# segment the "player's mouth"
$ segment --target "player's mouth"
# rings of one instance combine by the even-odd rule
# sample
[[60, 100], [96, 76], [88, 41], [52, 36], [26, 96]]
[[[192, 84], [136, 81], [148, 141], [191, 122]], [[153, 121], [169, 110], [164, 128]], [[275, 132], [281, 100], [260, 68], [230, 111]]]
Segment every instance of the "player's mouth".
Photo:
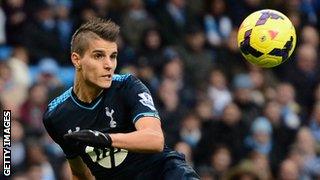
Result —
[[106, 75], [103, 75], [102, 77], [109, 81], [113, 80], [112, 79], [112, 75], [110, 74]]

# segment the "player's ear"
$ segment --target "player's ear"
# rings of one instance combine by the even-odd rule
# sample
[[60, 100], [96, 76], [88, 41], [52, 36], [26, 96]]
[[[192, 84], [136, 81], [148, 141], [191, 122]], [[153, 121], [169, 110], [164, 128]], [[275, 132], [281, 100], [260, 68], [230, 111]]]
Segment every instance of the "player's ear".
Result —
[[81, 69], [81, 63], [80, 59], [81, 59], [79, 54], [74, 52], [72, 52], [71, 56], [71, 60], [73, 64], [77, 70]]

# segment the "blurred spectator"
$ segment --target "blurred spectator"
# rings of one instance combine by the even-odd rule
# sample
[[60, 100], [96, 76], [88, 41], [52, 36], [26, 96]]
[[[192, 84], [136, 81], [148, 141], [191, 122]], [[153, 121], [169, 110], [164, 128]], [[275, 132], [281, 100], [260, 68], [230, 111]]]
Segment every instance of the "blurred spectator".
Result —
[[309, 128], [305, 127], [302, 127], [298, 132], [295, 144], [293, 147], [293, 153], [291, 153], [291, 159], [293, 159], [298, 166], [300, 170], [300, 174], [302, 178], [311, 179], [315, 179], [319, 177], [320, 177], [320, 158], [316, 153], [315, 143], [316, 143], [314, 138], [311, 133]]
[[42, 122], [43, 113], [45, 112], [47, 106], [48, 100], [48, 90], [46, 86], [42, 84], [35, 84], [29, 88], [28, 99], [24, 102], [20, 109], [21, 113], [21, 120], [28, 129], [30, 132], [28, 133], [35, 134], [39, 134], [44, 132], [44, 128]]
[[[74, 1], [75, 3], [72, 12], [75, 20], [75, 24], [74, 28], [80, 27], [81, 24], [87, 21], [92, 18], [97, 17], [98, 17], [98, 15], [94, 8], [88, 4], [83, 4], [80, 2], [89, 2], [87, 1]], [[80, 4], [77, 4], [78, 3]]]
[[266, 102], [271, 101], [275, 101], [277, 96], [276, 88], [272, 86], [268, 86], [265, 88], [265, 92], [264, 94]]
[[202, 127], [202, 136], [199, 142], [196, 150], [197, 154], [195, 156], [197, 162], [202, 163], [206, 162], [210, 154], [217, 144], [224, 144], [230, 149], [233, 161], [233, 163], [237, 163], [242, 157], [244, 152], [243, 145], [244, 137], [247, 131], [247, 127], [244, 124], [241, 118], [241, 112], [238, 106], [233, 103], [229, 103], [224, 109], [223, 114], [220, 120], [214, 121], [209, 121], [206, 125]]
[[266, 97], [269, 89], [275, 86], [277, 81], [276, 82], [276, 78], [272, 72], [266, 69], [264, 69], [251, 65], [249, 67], [249, 72], [250, 80], [251, 78], [253, 84], [252, 97], [254, 102], [260, 106], [264, 106], [263, 105], [269, 97]]
[[37, 143], [35, 139], [32, 139], [28, 141], [27, 146], [27, 158], [28, 156], [27, 163], [29, 164], [29, 168], [27, 172], [27, 174], [31, 176], [30, 178], [33, 179], [38, 179], [53, 180], [55, 179], [55, 175], [52, 167], [43, 151], [42, 146]]
[[205, 1], [198, 1], [190, 0], [186, 0], [186, 4], [187, 4], [192, 15], [194, 15], [196, 17], [201, 16], [205, 13], [205, 9], [206, 5]]
[[6, 87], [9, 82], [10, 81], [12, 77], [11, 78], [12, 74], [12, 70], [11, 69], [6, 62], [0, 62], [0, 90], [3, 91], [7, 88], [8, 87]]
[[233, 28], [230, 33], [228, 38], [226, 41], [226, 46], [219, 49], [218, 48], [216, 62], [219, 69], [221, 69], [225, 72], [228, 79], [232, 79], [232, 75], [244, 72], [247, 68], [248, 61], [244, 60], [244, 59], [239, 50], [237, 43], [237, 36], [238, 30], [237, 28]]
[[167, 48], [164, 52], [165, 61], [163, 65], [162, 70], [161, 79], [169, 79], [174, 83], [177, 88], [178, 94], [180, 98], [180, 102], [185, 106], [187, 107], [191, 107], [195, 104], [195, 100], [196, 98], [194, 95], [195, 91], [193, 87], [189, 84], [187, 82], [185, 75], [183, 62], [181, 58], [176, 51], [170, 48]]
[[12, 174], [11, 179], [14, 180], [29, 180], [27, 174], [24, 172], [20, 172]]
[[273, 179], [271, 170], [270, 165], [270, 161], [269, 161], [267, 156], [263, 154], [256, 152], [252, 152], [249, 156], [249, 161], [251, 161], [252, 169], [254, 169], [254, 172], [263, 180], [268, 180]]
[[316, 25], [319, 20], [320, 20], [316, 13], [317, 11], [316, 6], [316, 2], [314, 1], [307, 0], [303, 0], [299, 2], [301, 3], [300, 5], [300, 9], [299, 9], [301, 13], [305, 14], [305, 18], [306, 22], [311, 24]]
[[39, 71], [39, 73], [36, 78], [37, 78], [35, 83], [44, 84], [48, 89], [48, 97], [49, 101], [53, 100], [51, 99], [62, 93], [65, 89], [64, 85], [63, 85], [58, 77], [59, 69], [60, 67], [55, 60], [55, 59], [45, 57], [41, 59], [38, 65]]
[[[249, 74], [250, 77], [252, 81], [253, 85], [252, 97], [254, 102], [260, 106], [261, 106], [265, 103], [264, 92], [264, 85], [266, 84], [265, 80], [266, 76], [263, 76], [267, 73], [263, 74], [265, 73], [260, 69], [256, 68], [251, 68]], [[270, 85], [270, 83], [267, 84]]]
[[65, 170], [57, 171], [58, 170], [64, 167], [61, 167], [62, 162], [65, 161], [65, 156], [60, 146], [54, 142], [48, 134], [43, 134], [40, 140], [39, 140], [43, 148], [44, 153], [47, 155], [48, 159], [52, 166], [55, 171], [55, 176], [58, 177], [62, 176], [64, 172], [63, 171]]
[[296, 179], [300, 179], [299, 171], [298, 166], [295, 162], [289, 159], [288, 159], [284, 161], [283, 161], [280, 166], [280, 169], [278, 177], [279, 180], [287, 180]]
[[11, 153], [12, 157], [11, 161], [13, 169], [13, 173], [19, 172], [23, 170], [25, 170], [26, 164], [26, 146], [24, 141], [25, 139], [25, 133], [22, 124], [18, 121], [14, 120], [16, 121], [12, 121], [12, 130], [11, 128], [12, 136]]
[[315, 27], [313, 26], [308, 25], [304, 26], [301, 32], [301, 41], [302, 41], [301, 43], [305, 44], [309, 44], [313, 46], [316, 50], [319, 49], [319, 45], [320, 41], [319, 33]]
[[[75, 28], [77, 28], [83, 23], [91, 18], [96, 17], [111, 19], [119, 24], [120, 24], [121, 14], [119, 14], [112, 8], [112, 4], [122, 2], [120, 1], [99, 0], [78, 0], [76, 1], [72, 1], [72, 16], [75, 20]], [[120, 7], [124, 10], [126, 8]]]
[[160, 31], [156, 28], [149, 28], [145, 30], [144, 31], [141, 38], [142, 39], [141, 46], [139, 54], [140, 58], [145, 58], [149, 63], [155, 72], [156, 76], [160, 76], [161, 72], [162, 69], [165, 62], [164, 61], [162, 45], [163, 41], [161, 34], [160, 36]]
[[23, 43], [30, 53], [30, 64], [36, 64], [41, 58], [46, 57], [53, 57], [62, 64], [71, 64], [68, 57], [67, 52], [63, 50], [60, 44], [59, 34], [57, 28], [57, 24], [55, 20], [54, 10], [52, 6], [44, 2], [40, 3], [34, 12], [34, 21], [27, 24], [24, 30], [24, 39]]
[[26, 48], [22, 46], [18, 46], [14, 47], [11, 58], [8, 60], [8, 64], [12, 70], [12, 75], [15, 82], [21, 86], [21, 88], [25, 89], [29, 87], [31, 84], [31, 78], [29, 74], [29, 69], [28, 64], [29, 60], [29, 56], [28, 52]]
[[106, 18], [110, 18], [112, 19], [119, 24], [120, 24], [120, 20], [121, 14], [117, 14], [117, 12], [112, 9], [111, 4], [112, 6], [112, 1], [100, 0], [91, 0], [87, 1], [84, 1], [88, 3], [87, 5], [86, 3], [84, 7], [91, 7], [95, 13], [96, 13], [97, 17]]
[[156, 94], [156, 92], [159, 86], [159, 81], [155, 74], [154, 70], [151, 65], [151, 64], [146, 58], [142, 57], [138, 59], [137, 66], [139, 67], [137, 70], [137, 75], [140, 80], [146, 85], [152, 95]]
[[[69, 7], [68, 3], [64, 3], [60, 2], [56, 4], [54, 8], [56, 16], [56, 18], [57, 28], [60, 45], [62, 48], [64, 52], [68, 52], [70, 47], [70, 42], [74, 27], [74, 21], [71, 19], [70, 12], [71, 14], [70, 9], [72, 7]], [[65, 58], [65, 60], [68, 60], [68, 58]], [[67, 61], [66, 64], [68, 64]]]
[[292, 23], [295, 28], [297, 33], [299, 33], [301, 29], [302, 25], [302, 20], [299, 12], [297, 11], [291, 11], [287, 13], [287, 16]]
[[164, 79], [161, 84], [158, 91], [158, 106], [159, 111], [162, 121], [162, 126], [164, 133], [166, 142], [169, 147], [173, 147], [173, 145], [177, 143], [180, 139], [179, 131], [181, 124], [181, 120], [183, 116], [184, 112], [184, 107], [182, 107], [180, 103], [180, 99], [177, 93], [177, 89], [176, 85], [173, 81], [168, 79]]
[[208, 94], [213, 104], [213, 109], [212, 109], [214, 116], [219, 117], [221, 116], [226, 105], [230, 103], [232, 100], [231, 92], [229, 90], [227, 84], [227, 80], [223, 72], [219, 70], [214, 70], [212, 71], [211, 71], [209, 79]]
[[5, 0], [7, 1], [3, 1], [3, 7], [7, 17], [6, 22], [6, 30], [7, 42], [14, 45], [23, 43], [23, 35], [21, 31], [25, 26], [28, 20], [27, 16], [28, 16], [26, 9], [25, 2], [25, 0]]
[[13, 70], [15, 71], [15, 69], [13, 69], [12, 70], [7, 61], [3, 62], [0, 62], [0, 89], [1, 95], [0, 93], [0, 98], [5, 107], [11, 109], [16, 109], [24, 101], [26, 94], [26, 92], [25, 87], [22, 86], [15, 81], [13, 74]]
[[228, 0], [230, 8], [229, 13], [231, 14], [232, 20], [236, 26], [240, 26], [240, 24], [246, 17], [248, 15], [253, 12], [258, 10], [263, 9], [263, 3], [267, 1], [257, 0]]
[[143, 32], [155, 24], [155, 22], [150, 15], [149, 15], [144, 6], [144, 2], [141, 0], [129, 0], [129, 1], [126, 14], [123, 16], [122, 21], [122, 26], [121, 26], [124, 37], [128, 42], [129, 45], [136, 48], [140, 48], [140, 41], [143, 37]]
[[320, 70], [317, 64], [318, 58], [316, 49], [310, 44], [304, 44], [299, 46], [297, 50], [297, 63], [295, 67], [289, 71], [287, 75], [285, 76], [291, 84], [295, 87], [296, 91], [299, 95], [297, 98], [297, 102], [302, 106], [302, 112], [309, 113], [312, 105], [312, 99], [314, 90], [317, 84], [320, 80]]
[[120, 34], [117, 40], [118, 50], [118, 54], [117, 58], [118, 60], [116, 72], [123, 70], [121, 69], [127, 66], [131, 66], [135, 64], [137, 60], [137, 52], [130, 46], [129, 46], [127, 42], [124, 38], [122, 34]]
[[243, 168], [240, 166], [241, 167], [237, 167], [229, 173], [226, 177], [226, 179], [235, 180], [257, 180], [261, 179], [259, 177], [254, 170], [250, 169]]
[[212, 112], [213, 107], [213, 103], [212, 102], [209, 98], [205, 97], [202, 98], [199, 98], [197, 101], [195, 108], [197, 115], [201, 120], [202, 122], [203, 127], [204, 125], [205, 127], [208, 122], [210, 125], [210, 121], [216, 120], [213, 118], [215, 117], [213, 111]]
[[165, 43], [169, 44], [170, 45], [182, 45], [183, 43], [183, 39], [185, 30], [186, 30], [189, 25], [193, 24], [195, 18], [191, 13], [186, 3], [186, 0], [169, 0], [164, 4], [162, 8], [158, 10], [157, 14], [159, 22], [160, 25], [161, 23], [161, 31], [164, 37]]
[[232, 174], [236, 173], [237, 175], [238, 171], [245, 171], [246, 173], [250, 173], [248, 175], [255, 177], [257, 179], [266, 180], [273, 179], [272, 176], [269, 165], [269, 162], [267, 156], [257, 152], [251, 152], [248, 158], [242, 161], [236, 166], [232, 169], [230, 170], [226, 177], [235, 176]]
[[261, 107], [257, 104], [254, 101], [252, 94], [254, 85], [251, 78], [248, 74], [244, 74], [243, 73], [235, 75], [235, 76], [232, 83], [233, 87], [233, 97], [234, 101], [241, 110], [242, 114], [242, 118], [245, 124], [250, 125], [253, 120], [258, 116], [261, 111]]
[[147, 10], [151, 13], [153, 14], [151, 15], [155, 15], [155, 14], [160, 7], [162, 5], [160, 4], [164, 2], [163, 1], [157, 0], [144, 0], [145, 5]]
[[0, 8], [0, 45], [2, 45], [6, 43], [6, 33], [5, 26], [6, 20], [7, 18], [5, 13], [1, 5]]
[[40, 164], [34, 163], [36, 164], [32, 164], [29, 166], [28, 167], [26, 174], [26, 179], [39, 180], [40, 180], [44, 179], [43, 175], [43, 171]]
[[312, 113], [309, 127], [312, 133], [312, 134], [316, 141], [317, 145], [317, 153], [320, 153], [320, 102], [319, 102], [315, 104], [313, 108], [313, 112]]
[[166, 79], [166, 78], [171, 80], [176, 83], [177, 87], [180, 89], [181, 89], [184, 83], [184, 75], [183, 68], [184, 66], [181, 58], [178, 53], [174, 50], [170, 48], [169, 48], [164, 51], [165, 62], [164, 62], [162, 70], [163, 70], [161, 78]]
[[281, 107], [279, 103], [275, 101], [270, 101], [265, 104], [264, 110], [263, 108], [264, 114], [263, 112], [264, 115], [269, 121], [271, 123], [273, 132], [272, 135], [273, 145], [274, 143], [273, 149], [274, 149], [270, 157], [270, 164], [272, 168], [273, 171], [277, 171], [275, 170], [278, 169], [278, 166], [287, 155], [289, 151], [289, 149], [293, 143], [295, 139], [296, 134], [296, 130], [290, 128], [286, 126], [281, 115]]
[[225, 146], [221, 145], [222, 146], [217, 146], [213, 152], [212, 153], [210, 159], [210, 166], [212, 169], [214, 179], [222, 179], [222, 178], [228, 171], [231, 166], [232, 162], [232, 158], [230, 150]]
[[199, 175], [201, 180], [214, 180], [214, 174], [212, 170], [213, 169], [208, 166], [200, 166], [197, 170], [197, 171]]
[[200, 27], [194, 26], [189, 28], [185, 38], [186, 43], [185, 46], [178, 47], [178, 51], [184, 63], [185, 73], [188, 82], [196, 88], [200, 88], [202, 89], [206, 87], [205, 81], [209, 75], [210, 71], [214, 66], [214, 58], [212, 52], [205, 48], [205, 38], [203, 30]]
[[206, 37], [210, 45], [219, 47], [225, 44], [230, 34], [232, 29], [232, 25], [231, 20], [226, 13], [227, 11], [226, 2], [222, 0], [211, 0], [207, 6], [209, 10], [207, 14], [204, 17], [204, 24], [206, 35]]
[[188, 113], [187, 115], [183, 117], [181, 124], [180, 131], [180, 138], [183, 142], [187, 143], [193, 150], [196, 147], [202, 135], [201, 128], [201, 120], [193, 113]]
[[246, 137], [245, 141], [244, 142], [247, 149], [247, 152], [257, 151], [257, 152], [267, 156], [269, 158], [274, 146], [272, 138], [272, 127], [269, 121], [264, 117], [257, 117], [252, 123], [250, 130], [250, 135]]
[[281, 115], [284, 121], [285, 126], [289, 127], [287, 128], [295, 129], [299, 128], [300, 124], [301, 124], [300, 119], [298, 115], [300, 111], [300, 105], [296, 103], [295, 98], [295, 90], [293, 86], [289, 83], [279, 83], [277, 87], [277, 96], [276, 100], [280, 105]]

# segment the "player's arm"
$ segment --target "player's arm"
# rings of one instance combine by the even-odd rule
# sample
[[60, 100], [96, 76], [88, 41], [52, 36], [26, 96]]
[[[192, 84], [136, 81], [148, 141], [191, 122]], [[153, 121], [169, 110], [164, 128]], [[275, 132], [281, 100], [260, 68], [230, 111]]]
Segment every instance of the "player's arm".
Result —
[[70, 166], [72, 174], [72, 180], [93, 180], [95, 179], [93, 175], [91, 173], [89, 169], [82, 160], [79, 156], [73, 159], [68, 159], [68, 162]]
[[133, 132], [127, 133], [117, 133], [113, 134], [103, 133], [98, 131], [88, 130], [82, 130], [66, 134], [64, 138], [70, 141], [78, 142], [89, 146], [101, 148], [107, 148], [114, 147], [119, 148], [126, 149], [133, 152], [161, 152], [164, 147], [164, 139], [162, 131], [161, 126], [160, 120], [154, 117], [142, 117], [136, 121], [135, 126], [137, 130]]
[[163, 132], [162, 132], [160, 120], [154, 117], [142, 117], [135, 123], [136, 131], [128, 133], [122, 133], [110, 134], [111, 140], [112, 138], [112, 146], [118, 148], [126, 149], [130, 151], [137, 152], [160, 152], [163, 150], [164, 146], [164, 141]]
[[128, 133], [117, 133], [113, 134], [103, 133], [98, 131], [88, 130], [82, 130], [64, 135], [64, 138], [72, 141], [76, 141], [83, 144], [94, 147], [103, 148], [107, 148], [112, 147], [126, 149], [133, 152], [161, 152], [164, 147], [164, 139], [160, 121], [157, 117], [159, 117], [151, 96], [149, 90], [137, 79], [131, 76], [127, 82], [127, 86], [124, 93], [123, 93], [126, 105], [130, 108], [131, 116], [127, 117], [135, 124], [136, 131]]
[[49, 112], [48, 112], [44, 114], [43, 122], [46, 129], [49, 135], [56, 143], [60, 145], [66, 155], [71, 171], [72, 175], [71, 179], [74, 180], [82, 179], [87, 180], [91, 180], [95, 179], [93, 175], [91, 173], [89, 169], [80, 157], [77, 150], [71, 144], [64, 141], [62, 139], [56, 132], [49, 115]]

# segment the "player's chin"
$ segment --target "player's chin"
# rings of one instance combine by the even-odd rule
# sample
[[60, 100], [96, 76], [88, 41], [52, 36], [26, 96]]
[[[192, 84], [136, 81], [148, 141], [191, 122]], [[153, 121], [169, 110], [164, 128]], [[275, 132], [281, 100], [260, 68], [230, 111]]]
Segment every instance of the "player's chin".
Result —
[[112, 81], [102, 81], [100, 82], [99, 82], [98, 86], [101, 88], [109, 88], [111, 85]]

